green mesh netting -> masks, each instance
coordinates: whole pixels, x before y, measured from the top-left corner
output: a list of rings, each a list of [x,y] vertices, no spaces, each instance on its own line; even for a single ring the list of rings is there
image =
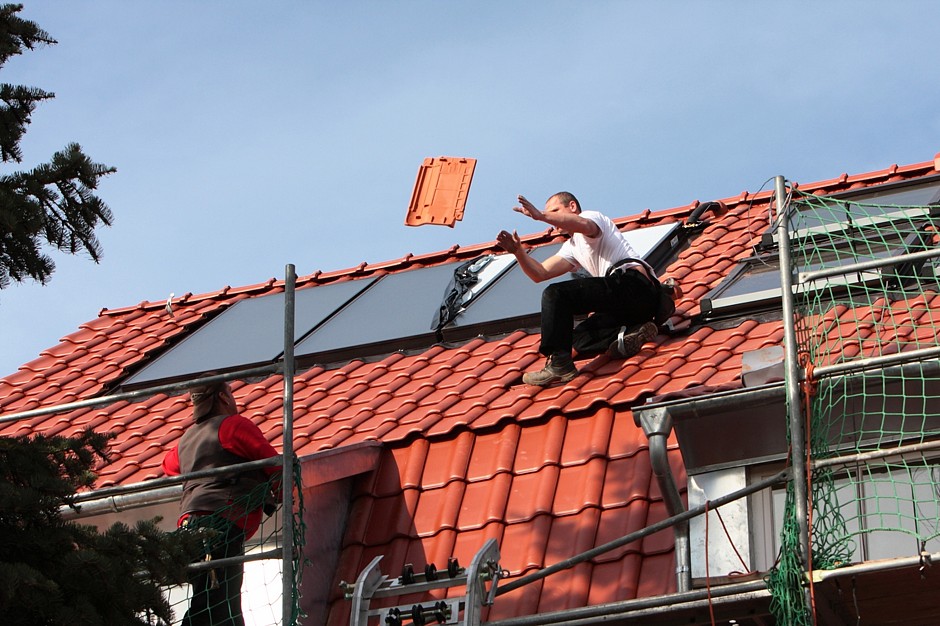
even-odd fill
[[[185,626],[239,626],[243,624],[258,626],[297,625],[301,616],[299,594],[305,527],[303,523],[303,505],[299,463],[294,459],[294,513],[286,517],[293,530],[293,546],[284,547],[283,540],[284,507],[270,495],[280,490],[280,475],[275,475],[266,483],[260,485],[250,493],[211,515],[200,516],[177,532],[197,532],[202,538],[206,553],[198,557],[198,568],[190,571],[190,584],[166,590],[176,617],[175,623]],[[283,617],[283,559],[274,551],[280,548],[292,550],[293,569],[291,615]],[[244,542],[237,523],[247,512],[265,508],[258,531]],[[253,560],[253,556],[269,553],[266,557]],[[233,564],[220,560],[235,557]],[[213,561],[221,563],[216,567],[209,566]]]
[[[812,462],[867,453],[864,458],[855,458],[810,470],[807,490],[812,570],[830,569],[861,561],[915,555],[940,548],[940,465],[928,442],[940,435],[940,405],[930,392],[938,377],[937,358],[928,353],[939,345],[940,316],[930,312],[930,300],[938,290],[933,260],[901,260],[890,266],[795,283],[795,320],[798,348],[811,384],[804,386],[804,405],[794,409],[803,413],[808,431],[807,446]],[[938,243],[930,207],[888,206],[801,195],[793,200],[789,227],[794,275],[930,250]],[[794,485],[788,485],[779,561],[766,580],[773,596],[772,610],[779,623],[798,625],[812,624],[805,568],[799,561],[799,526],[794,513]],[[854,362],[859,369],[823,377],[814,377],[813,368]],[[865,369],[863,358],[900,355],[898,362]]]

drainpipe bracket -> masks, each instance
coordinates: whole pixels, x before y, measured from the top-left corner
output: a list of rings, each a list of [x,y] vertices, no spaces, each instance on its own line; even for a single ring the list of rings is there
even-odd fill
[[[657,407],[648,410],[638,409],[634,409],[634,420],[636,425],[642,428],[647,438],[657,435],[667,437],[672,431],[672,418],[668,411],[668,407]]]

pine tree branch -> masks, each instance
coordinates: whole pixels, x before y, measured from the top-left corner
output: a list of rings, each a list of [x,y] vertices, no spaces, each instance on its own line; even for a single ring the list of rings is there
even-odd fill
[[[5,84],[0,84],[0,100],[3,104],[0,108],[0,158],[4,162],[20,162],[22,158],[21,150],[19,144],[31,120],[31,115],[40,101],[54,98],[54,94],[35,88]]]
[[[102,177],[114,172],[115,168],[94,162],[83,153],[79,145],[73,143],[54,155],[49,163],[40,165],[28,172],[20,172],[0,177],[0,288],[7,286],[10,280],[21,281],[28,277],[45,284],[55,267],[51,258],[41,252],[43,242],[69,253],[86,252],[95,263],[101,259],[102,251],[94,231],[100,225],[111,226],[113,215],[105,203],[93,193]]]
[[[12,57],[21,54],[26,49],[31,50],[40,45],[53,45],[57,43],[48,33],[41,29],[33,22],[18,17],[17,13],[23,9],[23,4],[5,4],[0,6],[0,68]]]
[[[113,218],[107,206],[93,193],[100,178],[117,170],[90,160],[77,144],[69,144],[66,149],[55,154],[49,163],[37,166],[32,171],[16,172],[0,178],[0,289],[7,287],[11,281],[22,281],[30,277],[44,285],[56,268],[53,259],[42,251],[47,244],[72,254],[84,251],[97,263],[101,258],[102,250],[94,231],[100,225],[110,225]],[[0,84],[0,162],[22,162],[22,152],[19,145],[38,103],[54,97],[52,93],[31,87]],[[19,4],[2,4],[0,8],[0,68],[9,58],[41,45],[56,44],[55,40],[34,23],[17,16],[23,7]]]

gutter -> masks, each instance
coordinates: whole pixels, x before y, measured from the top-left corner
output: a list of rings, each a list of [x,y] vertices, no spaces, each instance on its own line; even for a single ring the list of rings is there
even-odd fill
[[[75,505],[75,509],[68,505],[62,505],[59,510],[62,519],[69,520],[111,513],[117,513],[133,509],[179,501],[182,494],[182,485],[177,485],[152,490],[147,492],[130,493],[99,498]]]
[[[126,485],[107,487],[77,494],[72,499],[71,504],[60,505],[59,511],[63,519],[74,519],[99,514],[120,512],[178,500],[182,492],[182,483],[189,479],[231,474],[272,466],[281,466],[281,455],[270,458],[217,468],[203,470],[183,476],[169,476]]]
[[[211,476],[232,474],[282,464],[282,454],[270,458],[217,468],[203,470],[185,475],[163,477],[130,484],[107,487],[74,495],[71,504],[64,504],[59,507],[59,512],[63,519],[78,519],[106,513],[117,513],[129,510],[178,501],[182,493],[182,483],[187,480]],[[301,485],[306,489],[319,486],[374,469],[383,444],[375,441],[366,441],[346,446],[317,452],[296,459],[300,463]]]
[[[684,398],[654,403],[649,403],[633,409],[635,424],[641,426],[638,416],[647,412],[662,409],[667,411],[673,417],[695,417],[717,413],[732,408],[738,408],[744,403],[756,403],[765,404],[785,399],[785,388],[783,382],[766,384],[756,387],[744,388],[714,393],[696,398]]]

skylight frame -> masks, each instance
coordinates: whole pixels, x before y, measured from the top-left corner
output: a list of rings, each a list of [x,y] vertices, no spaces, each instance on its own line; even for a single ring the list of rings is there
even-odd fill
[[[916,208],[940,204],[940,174],[914,180],[883,184],[877,186],[839,192],[820,197],[842,201],[857,199],[853,204],[861,206],[894,206],[898,211],[884,212],[878,214],[855,217],[849,224],[876,224],[907,217]],[[928,189],[933,187],[933,193],[928,196],[928,201],[920,203],[882,203],[877,205],[864,201],[901,194],[923,188]],[[799,239],[809,236],[830,234],[846,227],[842,222],[825,225],[811,226],[801,229],[790,230],[790,240]],[[773,223],[763,235],[760,248],[767,249],[778,244],[777,237],[777,224]]]
[[[931,188],[930,201],[926,206],[883,205],[897,208],[877,215],[869,214],[843,222],[817,225],[791,230],[791,242],[797,241],[801,242],[830,239],[842,232],[856,234],[894,223],[925,221],[935,223],[940,219],[940,175],[927,178],[838,193],[824,197],[842,201],[854,198],[873,200],[883,196],[913,188]],[[701,299],[701,313],[707,317],[732,314],[747,310],[762,310],[779,308],[782,291],[780,287],[751,291],[730,296],[722,295],[741,283],[753,269],[765,264],[775,267],[779,275],[778,243],[775,225],[764,234],[752,257],[740,260],[738,266],[717,286]],[[865,285],[874,280],[882,280],[885,273],[878,271],[870,271],[816,281],[812,285],[799,285],[799,293],[807,294],[828,288],[841,292],[850,290],[853,285]],[[880,206],[864,202],[857,202],[861,206]],[[905,245],[903,239],[898,239],[897,247]],[[939,274],[935,266],[933,272],[934,278]],[[795,274],[794,281],[798,280],[800,274]]]

